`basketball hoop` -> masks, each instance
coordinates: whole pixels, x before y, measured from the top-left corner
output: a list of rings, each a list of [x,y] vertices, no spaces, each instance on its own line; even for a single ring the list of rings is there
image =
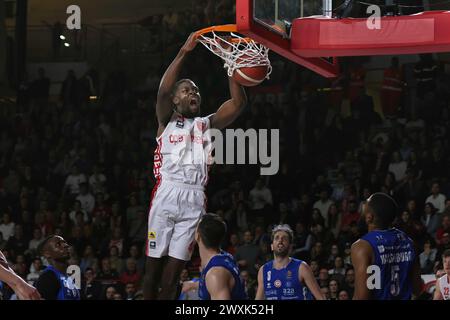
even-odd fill
[[[213,26],[200,30],[196,32],[197,40],[205,46],[209,50],[224,61],[224,68],[226,68],[228,76],[232,76],[235,70],[243,68],[263,67],[267,67],[268,71],[266,77],[268,79],[272,69],[268,56],[269,50],[268,48],[256,42],[250,38],[241,37],[235,33],[237,30],[236,25],[229,25]],[[220,35],[217,33],[223,33]]]

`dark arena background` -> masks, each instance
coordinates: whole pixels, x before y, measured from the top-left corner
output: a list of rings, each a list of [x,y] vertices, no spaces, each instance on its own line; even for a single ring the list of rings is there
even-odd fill
[[[33,287],[48,263],[39,250],[43,240],[52,235],[59,235],[71,246],[67,265],[78,266],[81,300],[143,300],[147,242],[156,236],[147,227],[153,188],[157,182],[153,170],[158,126],[156,107],[158,89],[163,74],[191,33],[209,26],[236,23],[236,12],[242,0],[94,0],[0,0],[0,250],[5,256],[6,266]],[[290,256],[305,261],[310,268],[326,300],[350,300],[354,297],[355,269],[351,259],[351,245],[370,230],[364,208],[370,195],[379,192],[390,195],[398,203],[398,211],[392,226],[406,233],[414,241],[423,283],[422,293],[416,299],[433,300],[436,279],[444,274],[442,255],[450,246],[450,54],[443,51],[412,54],[340,56],[337,76],[327,77],[311,67],[303,65],[274,48],[269,54],[272,67],[270,78],[256,86],[246,87],[247,102],[242,112],[228,129],[279,130],[279,158],[278,172],[273,175],[261,175],[262,164],[215,164],[210,167],[207,188],[207,211],[220,215],[228,226],[221,248],[234,256],[247,297],[254,301],[257,292],[259,268],[273,258],[271,232],[275,225],[288,224],[294,232]],[[198,44],[186,59],[179,77],[193,79],[202,94],[201,117],[213,113],[231,96],[222,60]],[[436,10],[450,10],[450,1],[386,1],[366,0],[381,7],[382,20]],[[183,283],[200,277],[200,251],[196,245],[176,284],[178,300],[199,300],[197,290],[182,292]],[[365,19],[367,3],[354,0],[352,9],[345,14],[345,1],[332,1],[330,19]],[[285,1],[279,2],[301,4],[304,16],[324,14],[322,1]],[[19,300],[13,288],[3,281],[0,288],[0,300]],[[271,49],[277,38],[255,34],[255,38]],[[266,1],[269,7],[279,1]]]

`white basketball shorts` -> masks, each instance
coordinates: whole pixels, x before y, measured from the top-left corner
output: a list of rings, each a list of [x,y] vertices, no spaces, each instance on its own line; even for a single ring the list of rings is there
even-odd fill
[[[148,230],[146,252],[147,256],[157,258],[168,256],[181,260],[190,261],[195,242],[195,232],[201,217],[205,214],[206,198],[203,186],[188,185],[164,180],[155,188],[151,202],[148,219]]]

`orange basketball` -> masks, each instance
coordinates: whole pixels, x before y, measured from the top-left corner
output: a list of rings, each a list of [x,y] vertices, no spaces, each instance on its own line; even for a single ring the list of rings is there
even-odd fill
[[[255,67],[242,67],[235,70],[233,74],[233,78],[239,83],[244,86],[249,87],[255,86],[263,82],[266,78],[269,68],[268,66],[257,66]],[[243,57],[245,60],[245,55]],[[239,61],[241,59],[238,59],[238,63]]]

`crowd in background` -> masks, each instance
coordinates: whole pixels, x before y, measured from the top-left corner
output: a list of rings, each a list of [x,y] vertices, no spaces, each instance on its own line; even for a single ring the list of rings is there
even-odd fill
[[[427,72],[427,83],[404,93],[388,117],[382,114],[363,85],[354,86],[354,70],[347,68],[337,84],[331,83],[276,55],[271,57],[275,73],[263,85],[248,91],[249,105],[232,128],[280,129],[280,169],[275,176],[260,176],[260,165],[213,165],[208,186],[208,211],[221,215],[228,224],[228,236],[222,247],[236,257],[248,295],[255,296],[257,269],[271,258],[270,231],[274,224],[289,224],[295,233],[292,255],[309,263],[323,292],[328,298],[341,300],[351,298],[353,293],[354,275],[350,257],[350,245],[367,231],[362,208],[369,195],[375,192],[387,192],[398,202],[400,210],[394,225],[413,239],[417,247],[423,274],[434,274],[439,267],[440,254],[450,247],[450,159],[448,150],[450,121],[450,78],[431,57],[421,59],[416,65],[416,80],[420,83],[421,72]],[[47,263],[35,252],[39,243],[50,234],[62,235],[72,246],[70,264],[79,265],[82,273],[82,298],[87,299],[140,299],[145,261],[144,251],[147,234],[147,217],[154,177],[152,172],[157,124],[155,114],[156,91],[161,73],[156,71],[149,75],[148,84],[144,89],[131,87],[126,70],[116,70],[102,82],[93,68],[84,77],[69,71],[57,101],[49,95],[50,80],[41,69],[37,79],[21,87],[17,104],[0,108],[0,248],[17,274],[33,284]],[[218,58],[199,46],[188,58],[183,74],[197,82],[202,96],[202,115],[212,113],[229,97],[226,74]],[[186,38],[187,30],[228,21],[233,2],[199,2],[198,6],[183,14],[190,17],[189,26],[177,24],[181,13],[170,13],[163,17],[165,29],[174,31],[174,45]],[[197,251],[181,275],[180,283],[198,276],[200,262]],[[418,102],[414,108],[407,106],[409,94]],[[8,300],[13,292],[3,287],[3,298]],[[317,89],[330,86],[338,91],[324,92]],[[99,100],[89,100],[94,90],[99,94]],[[348,111],[342,112],[343,101],[348,101]],[[436,66],[430,74],[429,63]]]

